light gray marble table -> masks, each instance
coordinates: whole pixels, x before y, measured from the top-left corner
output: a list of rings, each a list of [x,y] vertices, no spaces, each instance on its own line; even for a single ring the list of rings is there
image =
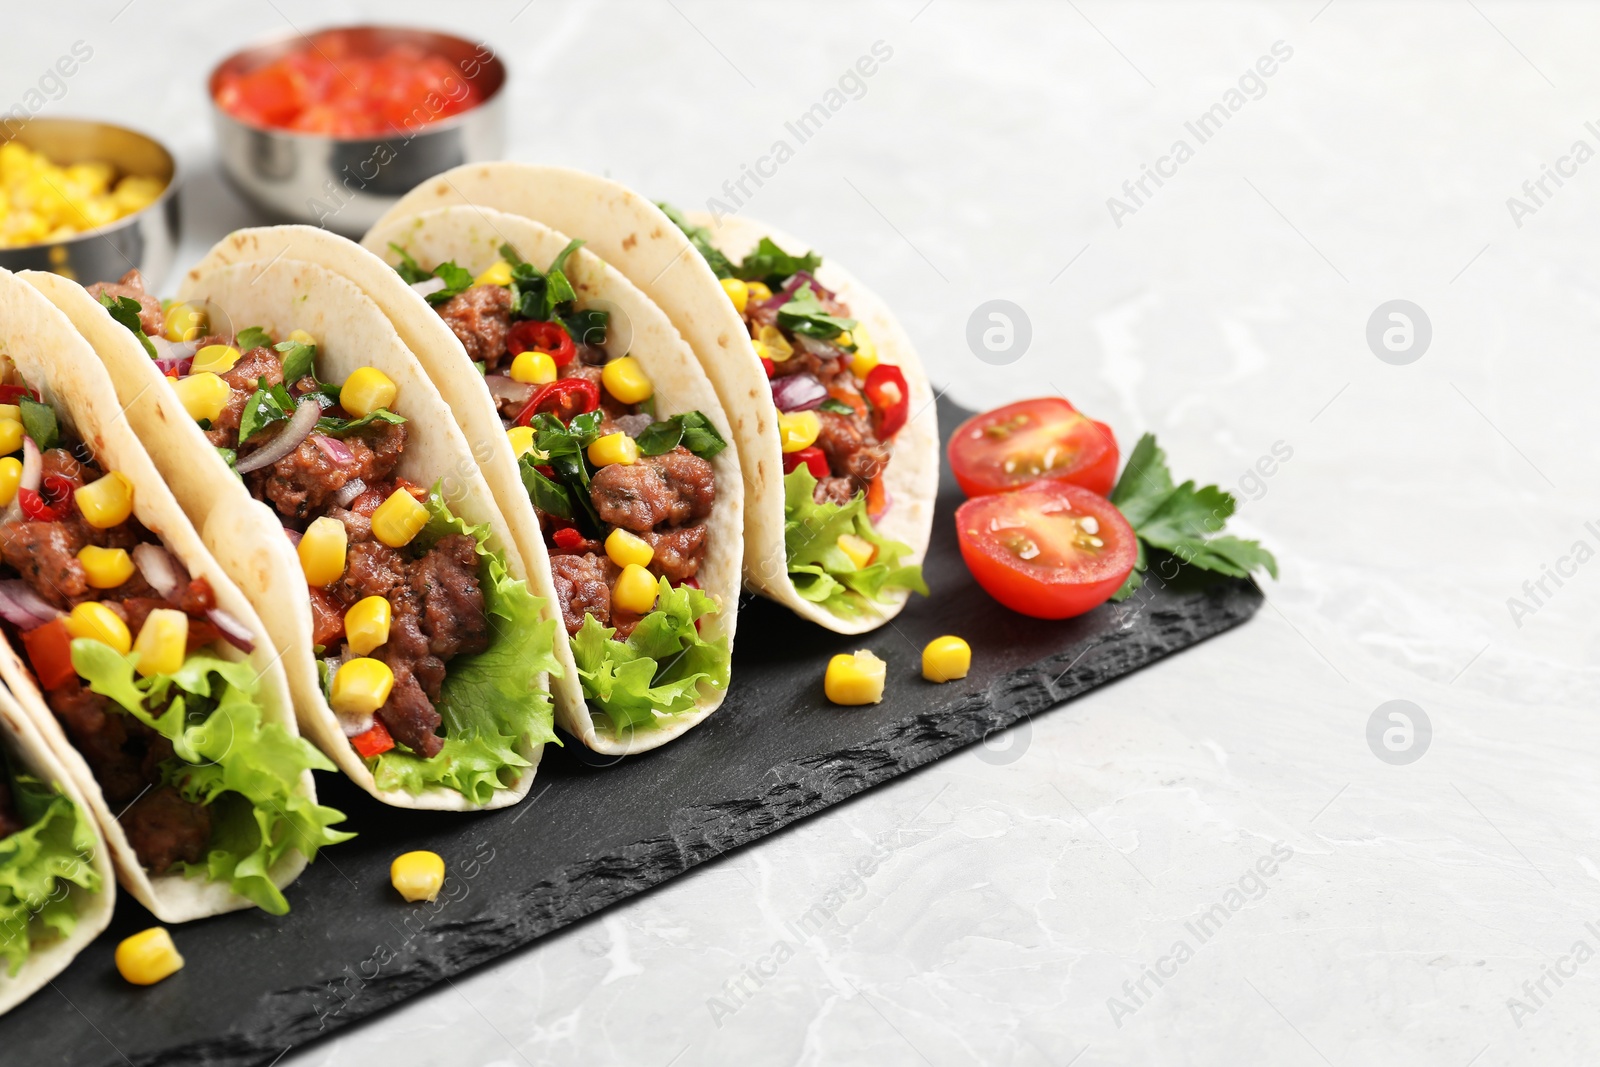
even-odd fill
[[[466,5],[281,1],[235,5],[107,1],[14,9],[0,47],[0,97],[21,97],[49,60],[81,38],[95,51],[47,113],[105,115],[149,128],[180,148],[189,167],[184,262],[251,215],[215,177],[201,76],[215,55],[264,34],[360,19],[438,22],[495,42],[513,65],[510,156],[596,169],[685,206],[699,206],[785,138],[794,150],[742,209],[804,236],[890,298],[938,381],[971,406],[1060,390],[1128,441],[1156,429],[1180,472],[1240,492],[1239,529],[1276,549],[1284,575],[1250,625],[762,842],[331,1041],[289,1051],[282,1065],[495,1064],[1477,1064],[1594,1062],[1600,1055],[1600,861],[1595,704],[1600,517],[1595,471],[1600,165],[1596,8],[1472,1],[1397,6],[1316,0],[1278,6],[1074,3],[733,4],[694,0]],[[1031,320],[1032,346],[1010,366],[980,363],[964,340],[972,309],[995,297],[1015,301]],[[1381,361],[1367,343],[1368,318],[1397,298],[1423,309],[1432,343],[1407,366]],[[1431,723],[1431,743],[1409,764],[1368,744],[1369,720],[1388,700],[1412,701]],[[892,53],[803,145],[786,129],[879,42]],[[788,924],[831,895],[845,901],[823,931],[797,939]]]

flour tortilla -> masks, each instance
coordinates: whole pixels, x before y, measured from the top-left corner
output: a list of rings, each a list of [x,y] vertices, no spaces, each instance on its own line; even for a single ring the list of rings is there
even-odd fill
[[[28,272],[23,275],[61,307],[105,363],[132,425],[217,559],[254,601],[279,652],[303,732],[353,781],[381,801],[398,807],[460,811],[511,806],[530,789],[543,746],[525,742],[516,750],[530,762],[510,788],[496,790],[488,804],[476,805],[455,790],[436,786],[419,793],[379,789],[370,771],[352,748],[321,689],[313,647],[310,604],[297,555],[270,507],[254,499],[210,444],[131,332],[115,321],[80,285],[52,275]],[[206,301],[227,313],[235,330],[255,324],[281,337],[298,328],[316,337],[318,368],[328,380],[341,381],[359,366],[373,366],[398,385],[397,412],[408,419],[407,445],[396,473],[418,484],[429,485],[442,478],[444,495],[452,510],[469,524],[490,524],[489,547],[503,553],[511,578],[527,579],[524,562],[480,475],[462,430],[381,312],[355,285],[321,266],[283,256],[268,264],[242,264],[186,274],[178,298],[187,301]],[[548,681],[540,674],[533,688],[545,689]]]
[[[403,218],[447,206],[463,204],[525,216],[588,242],[587,247],[630,280],[663,310],[697,355],[731,422],[745,481],[745,584],[790,608],[798,615],[837,632],[852,634],[873,630],[898,614],[910,594],[902,591],[883,604],[867,601],[858,616],[838,616],[801,597],[788,577],[785,545],[782,455],[770,385],[742,321],[711,270],[680,230],[648,199],[614,181],[560,167],[500,162],[460,166],[425,182],[402,197],[375,225],[374,233]],[[866,323],[883,361],[900,366],[909,385],[911,418],[897,436],[885,478],[894,506],[876,528],[913,548],[906,562],[921,562],[927,550],[937,486],[939,448],[933,393],[907,336],[880,300],[826,257],[817,278],[850,306],[852,315]],[[736,260],[764,234],[798,255],[806,246],[750,220],[728,219],[714,229],[716,245]]]
[[[214,590],[217,605],[259,636],[268,632],[252,606],[203,543],[123,415],[117,392],[89,341],[79,334],[72,321],[33,285],[57,283],[99,308],[81,287],[53,275],[0,273],[0,352],[10,357],[25,380],[53,407],[59,420],[89,446],[101,467],[122,472],[134,485],[134,516],[177,558],[191,576],[206,578]],[[86,761],[71,744],[45,700],[30,669],[9,642],[0,642],[0,676],[80,789],[106,837],[121,885],[163,922],[176,923],[255,906],[225,883],[177,874],[152,876],[143,869],[116,816],[108,805]],[[214,651],[225,659],[248,662],[258,675],[257,695],[266,722],[275,722],[298,734],[285,673],[271,642],[262,637],[249,655],[218,641]],[[308,862],[299,851],[289,851],[269,873],[280,890],[296,878]],[[306,796],[316,798],[311,771],[304,771],[299,785]]]
[[[64,938],[34,943],[19,973],[14,978],[0,965],[0,1016],[15,1007],[61,972],[109,924],[114,908],[116,878],[109,850],[92,814],[88,818],[95,831],[95,852],[82,859],[100,876],[101,888],[92,893],[73,885],[69,891],[76,905],[77,922],[72,934]],[[76,804],[82,812],[92,811],[82,791],[10,691],[0,686],[0,749],[5,749],[13,772],[30,774]]]
[[[369,232],[364,248],[320,229],[306,226],[278,226],[238,231],[217,244],[194,269],[201,274],[227,264],[268,261],[280,255],[321,263],[355,284],[384,311],[407,346],[417,357],[474,444],[473,452],[525,559],[530,561],[537,592],[549,602],[558,624],[556,652],[565,674],[552,682],[559,725],[595,751],[622,756],[658,747],[701,722],[721,704],[726,692],[707,687],[694,709],[665,719],[655,728],[616,735],[589,710],[556,603],[544,538],[489,390],[449,326],[391,267],[398,259],[387,245],[397,243],[430,268],[449,259],[476,275],[499,259],[499,246],[509,242],[527,262],[546,268],[569,242],[567,236],[523,217],[453,206]],[[612,314],[608,352],[635,356],[654,385],[658,416],[700,409],[730,443],[733,431],[702,369],[667,317],[623,276],[584,248],[567,259],[564,271],[578,293],[580,306],[607,308]],[[701,627],[706,639],[734,638],[742,554],[743,486],[736,449],[730,447],[713,459],[719,498],[708,524],[709,552],[697,578],[703,591],[719,601],[722,609]]]

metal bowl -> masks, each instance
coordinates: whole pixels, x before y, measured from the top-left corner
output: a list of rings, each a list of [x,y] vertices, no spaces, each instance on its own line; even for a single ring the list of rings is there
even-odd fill
[[[158,177],[167,183],[159,198],[139,211],[106,225],[63,240],[0,249],[0,266],[13,271],[29,269],[51,272],[86,283],[115,280],[134,267],[141,271],[151,292],[159,288],[173,261],[179,228],[177,167],[173,155],[157,141],[132,129],[91,120],[39,117],[20,124],[0,124],[0,142],[14,140],[38,152],[59,166],[88,161],[110,162],[120,173]]]
[[[354,26],[319,31],[308,38],[295,33],[233,54],[212,70],[208,85],[223,171],[244,196],[266,211],[290,220],[322,226],[354,237],[364,232],[407,191],[436,174],[461,164],[500,158],[504,141],[504,115],[500,91],[506,79],[505,67],[487,46],[435,31],[379,26]],[[318,48],[335,39],[340,46],[363,52],[395,44],[411,44],[443,56],[455,65],[463,80],[477,87],[482,102],[465,112],[383,136],[350,139],[251,125],[226,112],[217,102],[218,85],[225,75],[250,70],[299,48],[308,40]],[[418,101],[418,116],[427,116],[427,101]]]

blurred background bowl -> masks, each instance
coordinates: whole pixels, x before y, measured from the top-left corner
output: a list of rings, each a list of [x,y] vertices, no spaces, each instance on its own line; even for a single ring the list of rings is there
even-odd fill
[[[293,34],[234,53],[213,70],[208,81],[218,147],[225,174],[240,192],[262,209],[285,219],[322,226],[353,237],[364,233],[403,194],[430,177],[460,164],[501,158],[504,145],[504,117],[500,91],[507,77],[504,65],[489,48],[452,35],[426,30],[378,26],[354,26],[322,30],[307,36]],[[479,93],[480,103],[466,111],[393,134],[350,138],[254,125],[229,114],[216,100],[223,79],[248,71],[304,47],[308,40],[319,47],[331,42],[353,53],[375,52],[392,45],[412,45],[446,58]]]
[[[172,265],[179,229],[177,169],[173,155],[156,140],[132,129],[92,120],[60,118],[34,118],[20,124],[0,124],[0,143],[14,140],[43,155],[58,166],[97,161],[111,164],[120,175],[143,175],[163,180],[165,187],[154,203],[111,223],[70,237],[0,250],[0,266],[13,271],[28,269],[53,272],[87,284],[99,281],[115,281],[132,268],[140,269],[150,290],[157,291]]]

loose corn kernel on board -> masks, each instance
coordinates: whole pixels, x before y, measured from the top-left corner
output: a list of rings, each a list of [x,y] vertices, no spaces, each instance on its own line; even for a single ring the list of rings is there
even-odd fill
[[[116,976],[112,957],[118,941],[154,923],[141,906],[120,894],[112,927],[57,980],[0,1021],[0,1063],[264,1067],[283,1053],[383,1010],[710,860],[1249,619],[1263,599],[1249,580],[1210,579],[1194,584],[1149,582],[1142,597],[1057,623],[1026,619],[1001,607],[975,586],[959,556],[952,518],[962,496],[945,471],[925,572],[935,598],[914,600],[893,625],[856,638],[828,633],[763,600],[749,600],[742,608],[729,698],[704,725],[657,751],[618,762],[586,752],[575,742],[547,748],[531,795],[517,808],[473,815],[387,809],[335,776],[318,774],[321,798],[348,813],[357,840],[327,849],[288,891],[293,911],[283,919],[243,911],[172,929],[186,968],[155,986],[135,989]],[[829,706],[821,692],[828,657],[868,647],[888,661],[889,683],[883,703],[855,708]],[[416,848],[439,852],[449,871],[439,904],[405,904],[390,886],[390,862]],[[936,687],[919,677],[921,647],[947,631],[966,636],[974,650],[968,678]],[[970,414],[941,401],[939,419],[945,434]]]

